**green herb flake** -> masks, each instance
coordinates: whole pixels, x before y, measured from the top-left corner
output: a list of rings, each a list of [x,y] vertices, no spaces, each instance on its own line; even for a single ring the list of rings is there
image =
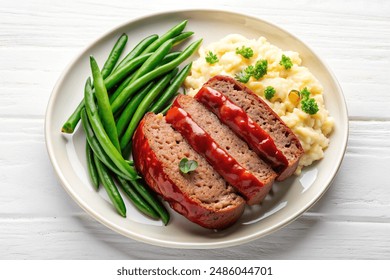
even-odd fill
[[[210,50],[205,58],[206,62],[210,64],[216,64],[214,63],[219,62],[219,60],[217,56],[211,51]]]
[[[306,99],[309,98],[310,94],[311,94],[309,90],[308,90],[306,86],[304,89],[300,91],[300,95],[302,99]]]
[[[182,173],[187,174],[190,172],[194,171],[198,166],[198,165],[197,161],[193,160],[189,160],[186,158],[182,158],[179,164],[179,168]]]
[[[303,111],[311,115],[313,115],[317,113],[319,109],[317,104],[314,98],[307,98],[309,99],[305,99],[301,100],[301,107]]]
[[[243,83],[247,83],[251,77],[255,78],[257,80],[263,77],[267,72],[268,63],[266,59],[257,61],[255,65],[250,65],[242,71],[236,74],[235,76],[236,80],[237,80]]]
[[[253,50],[249,47],[242,46],[241,48],[236,48],[236,54],[239,54],[245,58],[248,59],[253,56]]]
[[[280,65],[285,66],[283,67],[287,70],[290,69],[293,65],[292,61],[291,61],[290,57],[287,56],[283,54],[281,59],[279,63]]]
[[[267,60],[263,59],[256,62],[256,64],[254,68],[253,77],[257,80],[261,78],[265,75],[267,74],[267,70],[268,64]]]
[[[311,115],[313,115],[317,113],[319,111],[318,104],[317,104],[315,99],[314,98],[310,98],[310,91],[305,87],[304,89],[300,91],[301,101],[301,110]]]
[[[255,68],[254,70],[254,66],[250,65],[242,71],[238,73],[235,75],[235,79],[243,83],[247,83],[252,75],[253,75]]]
[[[250,77],[250,75],[248,75],[245,71],[241,71],[241,72],[235,74],[235,79],[240,82],[243,83],[247,83],[249,81]]]
[[[271,86],[267,86],[269,87],[266,87],[264,91],[264,95],[267,100],[271,100],[274,96],[276,92],[274,88]]]

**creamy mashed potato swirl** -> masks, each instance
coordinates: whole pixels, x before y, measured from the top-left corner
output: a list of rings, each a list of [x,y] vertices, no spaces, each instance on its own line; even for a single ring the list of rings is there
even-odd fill
[[[185,81],[185,86],[189,95],[195,95],[207,80],[216,75],[227,75],[233,77],[250,65],[254,65],[259,59],[266,59],[268,63],[267,74],[258,80],[251,77],[245,85],[266,101],[269,106],[273,109],[298,137],[305,152],[299,163],[296,174],[300,174],[303,167],[311,165],[315,161],[322,158],[325,150],[329,144],[329,136],[333,129],[334,119],[330,116],[324,105],[323,88],[319,82],[307,68],[301,65],[302,61],[298,53],[291,51],[284,51],[268,42],[263,36],[257,39],[249,39],[237,34],[230,34],[219,41],[206,46],[202,46],[199,50],[199,58],[193,62],[191,73]],[[311,115],[302,111],[299,99],[289,94],[291,90],[302,91],[306,87],[311,93],[310,97],[315,99],[319,109],[316,114]],[[236,53],[236,49],[244,46],[253,49],[253,56],[248,59]],[[293,66],[287,70],[279,63],[283,54],[291,59]],[[275,95],[268,101],[264,96],[264,89],[271,85],[275,90]],[[218,57],[219,61],[213,64],[207,63],[205,59],[210,50]]]

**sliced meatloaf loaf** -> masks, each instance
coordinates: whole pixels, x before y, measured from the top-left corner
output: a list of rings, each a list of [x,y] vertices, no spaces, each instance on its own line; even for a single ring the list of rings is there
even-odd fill
[[[273,170],[248,147],[247,143],[241,139],[228,127],[220,122],[220,120],[203,105],[190,96],[184,95],[179,95],[175,101],[173,106],[179,107],[185,110],[200,129],[194,131],[195,134],[199,134],[199,130],[204,130],[215,142],[222,151],[221,152],[228,154],[231,159],[224,162],[226,166],[230,166],[231,161],[236,162],[238,168],[242,170],[241,177],[236,176],[227,168],[220,168],[224,163],[222,160],[216,161],[213,157],[211,148],[202,153],[212,164],[215,170],[221,174],[229,183],[236,187],[239,193],[246,199],[248,204],[251,205],[260,203],[268,193],[277,175]],[[197,145],[197,140],[190,143],[192,146]],[[180,126],[179,122],[176,126]]]
[[[222,177],[216,173],[206,160],[193,150],[183,138],[181,134],[175,131],[162,115],[156,115],[148,112],[142,120],[133,137],[133,155],[135,166],[142,175],[149,186],[163,197],[169,203],[172,208],[193,222],[210,229],[223,229],[233,224],[243,214],[245,202],[236,192],[234,188],[224,181]],[[179,163],[184,157],[198,162],[197,169],[187,174],[183,174],[179,169]]]
[[[277,178],[280,181],[285,179],[294,173],[298,165],[299,160],[303,154],[303,149],[298,139],[295,135],[272,109],[258,96],[245,86],[232,78],[227,76],[215,76],[208,81],[204,86],[212,88],[220,92],[235,104],[243,109],[253,121],[254,121],[265,131],[266,131],[273,140],[277,148],[281,151],[288,161],[288,164],[285,169],[280,172]]]

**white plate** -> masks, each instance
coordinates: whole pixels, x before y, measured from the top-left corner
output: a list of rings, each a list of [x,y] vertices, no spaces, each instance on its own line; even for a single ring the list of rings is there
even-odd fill
[[[133,239],[160,246],[180,248],[212,248],[232,246],[244,243],[266,235],[286,225],[298,217],[315,203],[324,193],[331,183],[341,163],[346,147],[348,132],[348,120],[346,107],[341,89],[332,73],[316,54],[300,40],[276,26],[260,19],[245,15],[230,12],[213,10],[190,10],[157,14],[131,21],[113,30],[100,38],[89,46],[67,67],[54,88],[47,109],[45,125],[46,144],[54,168],[62,184],[71,197],[88,213],[98,221],[117,232]],[[272,196],[268,196],[263,205],[247,209],[242,218],[231,228],[218,232],[203,229],[171,211],[171,221],[168,226],[163,226],[161,222],[150,220],[136,211],[131,204],[127,203],[127,218],[120,217],[115,211],[102,191],[97,193],[92,189],[87,176],[85,154],[85,138],[82,129],[78,129],[73,135],[63,135],[60,130],[63,123],[82,98],[84,82],[89,73],[88,57],[92,53],[101,64],[119,35],[124,32],[129,35],[129,47],[148,35],[155,33],[162,34],[171,27],[184,19],[189,20],[186,30],[195,31],[195,39],[202,37],[205,44],[211,43],[231,33],[239,33],[245,36],[256,38],[263,35],[273,44],[283,49],[296,51],[300,53],[303,62],[320,81],[324,87],[325,102],[328,110],[335,120],[335,129],[331,137],[331,142],[323,159],[310,167],[305,169],[299,177],[295,176],[284,182],[275,184]]]

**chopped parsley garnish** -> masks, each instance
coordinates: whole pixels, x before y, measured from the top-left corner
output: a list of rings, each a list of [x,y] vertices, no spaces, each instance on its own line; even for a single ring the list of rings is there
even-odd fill
[[[210,50],[205,58],[206,62],[210,64],[214,64],[219,61],[218,57],[211,51]]]
[[[242,46],[241,48],[236,48],[236,54],[239,54],[245,58],[248,59],[253,56],[253,50],[249,47]]]
[[[256,62],[255,66],[251,65],[250,65],[242,71],[236,74],[235,76],[236,80],[237,80],[243,83],[247,83],[249,80],[251,76],[255,78],[257,80],[264,76],[267,72],[267,68],[268,64],[267,60],[260,60]]]
[[[319,109],[317,104],[314,98],[309,98],[307,99],[302,99],[301,102],[301,107],[303,111],[311,115],[313,115],[317,113]]]
[[[189,160],[186,158],[182,158],[179,164],[179,168],[182,173],[186,174],[190,172],[195,170],[198,166],[198,165],[197,161],[193,160]]]
[[[314,98],[310,98],[310,91],[305,87],[304,89],[300,91],[301,102],[301,107],[302,111],[303,111],[311,115],[312,115],[316,114],[319,110],[318,105],[315,100]]]
[[[254,70],[254,66],[250,65],[242,71],[236,74],[235,76],[236,80],[237,80],[243,83],[247,83],[252,75],[253,75]]]
[[[274,88],[271,86],[267,86],[269,87],[266,87],[264,91],[264,95],[267,100],[269,100],[273,98],[276,92]]]
[[[250,77],[250,75],[249,75],[244,71],[246,70],[242,71],[237,73],[236,72],[235,79],[238,81],[242,83],[247,83],[249,81]]]
[[[287,70],[290,69],[293,65],[293,64],[290,58],[287,56],[283,54],[281,59],[279,63],[280,65],[285,66],[283,67]]]
[[[263,59],[256,62],[256,64],[254,68],[253,77],[257,80],[261,78],[266,74],[267,74],[267,68],[268,64],[267,60]]]
[[[310,94],[311,94],[309,90],[305,87],[304,89],[300,91],[300,96],[303,98],[301,99],[305,99],[309,98]]]

